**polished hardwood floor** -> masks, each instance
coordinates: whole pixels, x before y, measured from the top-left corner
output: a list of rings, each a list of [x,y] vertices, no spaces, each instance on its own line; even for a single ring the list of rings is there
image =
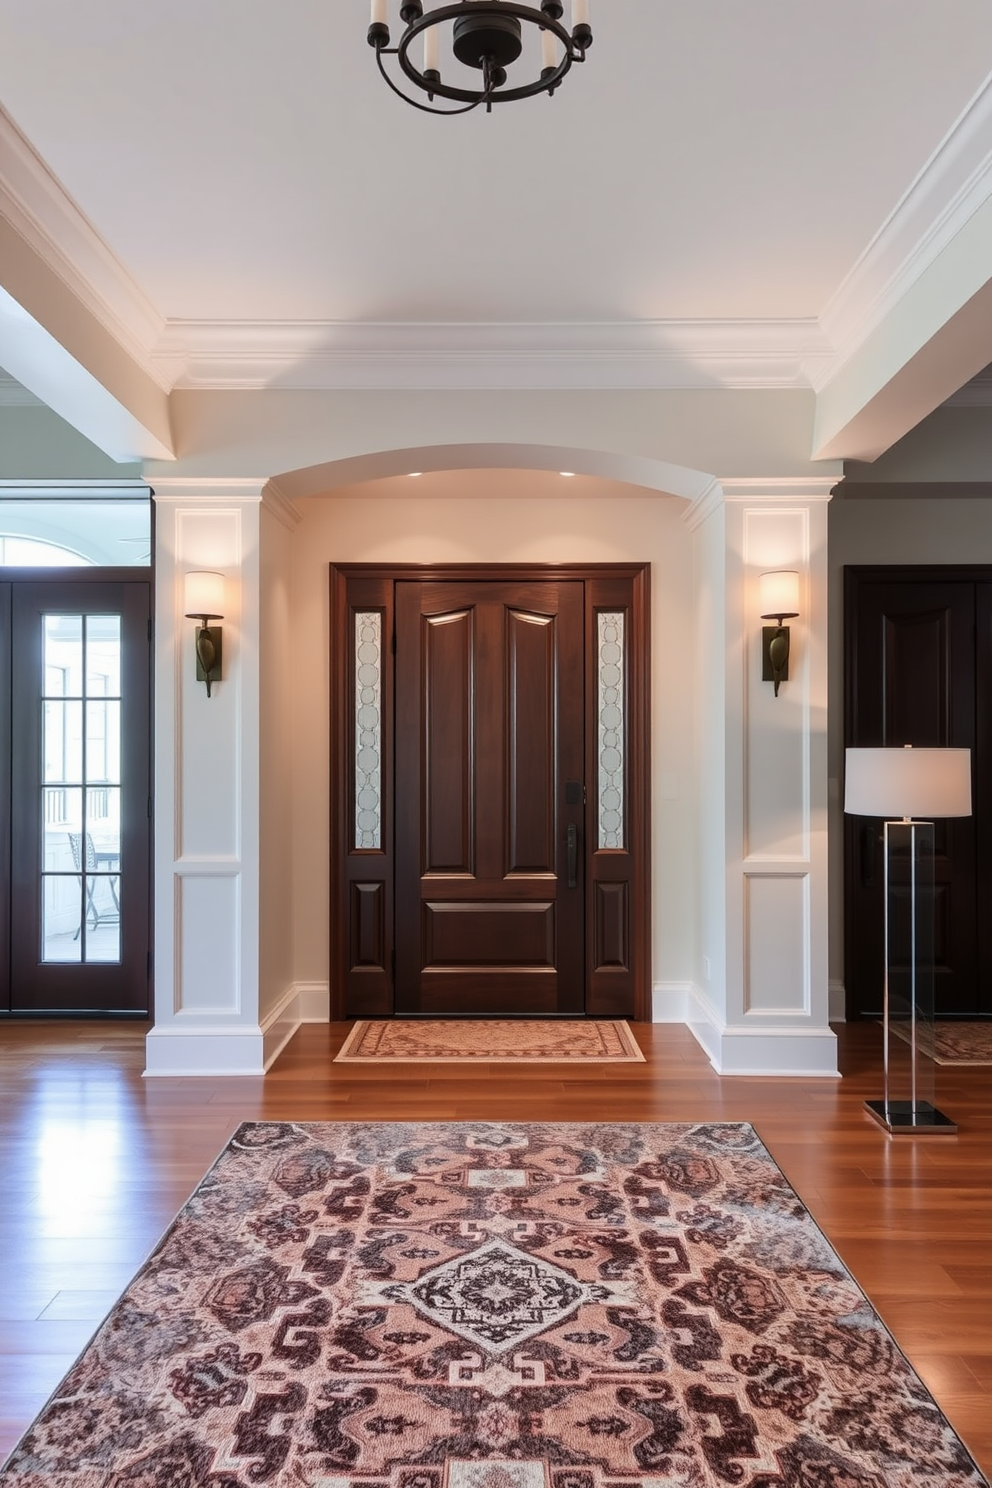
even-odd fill
[[[862,1109],[863,1099],[880,1095],[880,1030],[868,1023],[839,1029],[843,1080],[719,1078],[687,1030],[669,1025],[633,1025],[647,1062],[637,1066],[333,1066],[331,1060],[351,1025],[313,1025],[301,1029],[265,1079],[142,1079],[144,1027],[123,1024],[17,1022],[0,1024],[0,1458],[13,1445],[239,1122],[244,1119],[375,1120],[461,1119],[750,1120],[868,1295],[985,1472],[992,1478],[992,1069],[937,1069],[938,1104],[960,1123],[958,1136],[889,1138]]]

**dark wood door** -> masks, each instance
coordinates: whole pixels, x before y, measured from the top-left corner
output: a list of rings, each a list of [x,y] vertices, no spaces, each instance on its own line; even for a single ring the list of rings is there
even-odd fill
[[[575,1015],[584,1012],[584,742],[583,589],[579,582],[398,583],[396,593],[396,764],[396,1013],[405,1014]]]
[[[332,1016],[650,1016],[650,885],[648,565],[607,564],[584,566],[467,565],[454,568],[331,566],[332,830],[330,921]]]
[[[11,674],[9,1011],[16,1013],[147,1013],[149,1004],[150,760],[150,582],[100,582],[89,576],[11,585]]]
[[[935,823],[935,1013],[944,1017],[973,1017],[992,1013],[989,979],[981,970],[990,917],[982,898],[988,875],[977,850],[989,808],[983,787],[988,768],[982,764],[977,727],[977,699],[981,692],[980,674],[987,666],[976,644],[977,585],[970,578],[858,569],[848,570],[846,586],[846,745],[855,746],[969,747],[973,750],[974,816]],[[883,927],[883,821],[845,817],[845,980],[849,1016],[881,1016],[884,960]]]

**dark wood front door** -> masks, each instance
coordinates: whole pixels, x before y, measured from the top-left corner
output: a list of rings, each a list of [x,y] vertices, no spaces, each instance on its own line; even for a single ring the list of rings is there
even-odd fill
[[[585,769],[583,727],[583,592],[579,581],[535,583],[479,581],[460,583],[399,583],[396,596],[396,710],[398,747],[396,757],[396,1012],[403,1014],[581,1014],[584,1010],[584,875],[581,871]]]
[[[381,570],[351,565],[332,571],[334,754],[332,894],[332,1007],[335,1016],[648,1016],[647,571],[644,565],[543,571],[481,566],[452,571]]]
[[[992,685],[992,626],[988,623],[990,586],[979,570],[893,568],[849,568],[846,578],[846,745],[866,747],[967,747],[973,751],[973,816],[935,822],[935,888],[934,997],[937,1017],[992,1016],[992,918],[989,913],[992,866],[992,804],[987,787],[992,761],[986,698]],[[845,819],[845,981],[849,1017],[881,1016],[884,960],[883,925],[883,822],[849,815]]]

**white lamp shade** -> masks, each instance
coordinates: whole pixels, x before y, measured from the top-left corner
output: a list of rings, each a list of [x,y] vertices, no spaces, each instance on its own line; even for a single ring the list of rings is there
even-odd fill
[[[221,619],[224,615],[225,583],[224,577],[220,572],[206,571],[194,571],[185,573],[184,584],[184,613],[189,618]]]
[[[928,820],[971,815],[971,750],[966,748],[884,748],[847,748],[845,767],[845,812],[881,818],[916,818]]]
[[[761,573],[759,580],[760,614],[762,619],[779,618],[793,618],[799,615],[799,601],[800,589],[798,572],[790,570],[778,570]]]

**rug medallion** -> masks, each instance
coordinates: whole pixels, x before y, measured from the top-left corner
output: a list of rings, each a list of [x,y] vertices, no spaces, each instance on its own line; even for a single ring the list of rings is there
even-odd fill
[[[556,1488],[989,1488],[959,1440],[758,1139],[745,1124],[248,1124],[243,1125],[0,1473],[6,1488]]]

